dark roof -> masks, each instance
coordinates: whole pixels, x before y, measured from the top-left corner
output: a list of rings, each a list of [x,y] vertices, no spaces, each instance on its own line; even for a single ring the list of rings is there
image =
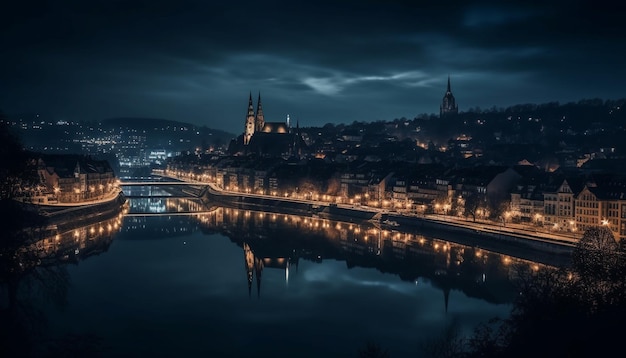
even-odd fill
[[[105,173],[113,171],[108,161],[104,160],[98,160],[94,159],[90,156],[71,154],[41,154],[39,158],[44,166],[48,168],[53,168],[54,172],[61,177],[68,177],[73,176],[75,170],[78,164],[80,173]]]

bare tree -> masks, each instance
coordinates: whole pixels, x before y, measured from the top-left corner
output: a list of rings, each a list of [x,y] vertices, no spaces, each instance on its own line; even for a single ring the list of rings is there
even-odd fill
[[[581,238],[572,254],[572,263],[574,267],[581,275],[602,276],[606,275],[611,269],[615,267],[619,256],[618,245],[613,234],[609,228],[605,226],[599,227],[591,227],[586,230]]]
[[[476,216],[479,210],[483,205],[483,201],[481,196],[477,193],[471,193],[465,197],[465,203],[463,215],[467,217],[471,216],[474,222],[476,221]]]

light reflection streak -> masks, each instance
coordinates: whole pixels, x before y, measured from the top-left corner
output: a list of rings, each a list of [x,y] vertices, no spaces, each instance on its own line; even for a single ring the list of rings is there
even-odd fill
[[[107,219],[97,222],[81,226],[80,222],[77,218],[69,219],[65,222],[59,222],[45,237],[18,249],[15,256],[23,270],[36,266],[52,264],[67,261],[74,261],[106,250],[111,243],[115,235],[121,230],[123,218],[127,211],[127,207],[125,205],[119,212]]]
[[[297,266],[300,259],[320,262],[325,259],[335,259],[348,262],[352,266],[374,267],[384,272],[391,272],[413,283],[423,276],[431,281],[451,281],[442,285],[463,285],[475,284],[488,285],[490,281],[512,280],[518,277],[517,272],[520,266],[525,266],[534,272],[548,266],[511,255],[499,254],[477,247],[422,235],[418,232],[396,227],[391,228],[374,222],[343,222],[324,215],[300,214],[290,214],[273,211],[254,210],[243,205],[237,207],[215,206],[209,208],[196,199],[172,198],[157,198],[169,213],[188,213],[190,219],[195,221],[209,232],[221,232],[242,247],[246,253],[246,268],[250,281],[255,277],[259,283],[264,269],[283,269],[285,285],[297,278]],[[190,230],[189,225],[181,221],[180,231]],[[306,272],[307,279],[314,279],[311,272]],[[376,285],[371,282],[361,282],[365,285]],[[141,223],[136,221],[133,227]]]

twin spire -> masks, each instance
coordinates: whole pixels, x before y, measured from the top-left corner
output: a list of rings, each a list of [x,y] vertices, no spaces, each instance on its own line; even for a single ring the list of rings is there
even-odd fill
[[[261,131],[263,127],[265,122],[263,113],[262,108],[260,92],[259,92],[258,96],[257,107],[255,118],[255,131]]]
[[[257,107],[255,113],[251,91],[249,97],[249,101],[248,108],[245,125],[244,136],[243,140],[245,146],[249,143],[254,133],[262,130],[265,123],[262,107],[260,92],[259,91],[258,98]]]

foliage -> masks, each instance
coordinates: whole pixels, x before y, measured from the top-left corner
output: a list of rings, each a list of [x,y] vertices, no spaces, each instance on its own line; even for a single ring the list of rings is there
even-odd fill
[[[436,339],[431,341],[423,342],[422,341],[421,348],[425,355],[429,357],[450,358],[459,357],[462,353],[464,349],[464,342],[460,334],[457,322],[454,321],[446,327],[440,339]]]
[[[487,205],[489,209],[490,217],[495,220],[502,220],[505,216],[505,212],[509,209],[510,201],[502,197],[493,196],[488,197]]]
[[[465,197],[464,210],[463,215],[467,217],[471,216],[475,222],[478,211],[483,205],[483,198],[477,193],[473,192]]]
[[[35,184],[38,180],[36,171],[29,161],[32,155],[23,149],[20,140],[10,130],[5,121],[0,120],[0,156],[3,161],[0,167],[0,214],[3,219],[2,231],[0,238],[0,255],[6,250],[11,250],[22,243],[25,237],[29,237],[33,234],[22,229],[26,228],[34,229],[44,225],[46,220],[33,210],[29,210],[13,199],[26,188]]]
[[[626,318],[626,257],[623,245],[618,245],[609,229],[605,227],[587,229],[573,253],[571,267],[553,268],[545,267],[536,272],[532,268],[518,267],[516,284],[520,293],[514,303],[510,316],[504,320],[494,320],[478,326],[472,336],[462,341],[463,348],[458,357],[585,357],[608,356],[621,349],[621,326]],[[449,357],[444,351],[435,357]]]
[[[618,254],[618,244],[609,228],[605,226],[599,227],[591,227],[584,232],[583,236],[577,245],[572,255],[572,262],[576,270],[584,275],[603,275],[608,274],[612,267],[615,267]]]
[[[388,350],[380,347],[377,343],[371,342],[367,342],[366,345],[358,350],[358,358],[389,358],[390,354]]]
[[[0,168],[0,200],[14,198],[22,189],[24,173],[27,173],[28,163],[28,153],[22,149],[22,145],[18,137],[15,136],[4,121],[0,121],[0,156],[3,162]]]

